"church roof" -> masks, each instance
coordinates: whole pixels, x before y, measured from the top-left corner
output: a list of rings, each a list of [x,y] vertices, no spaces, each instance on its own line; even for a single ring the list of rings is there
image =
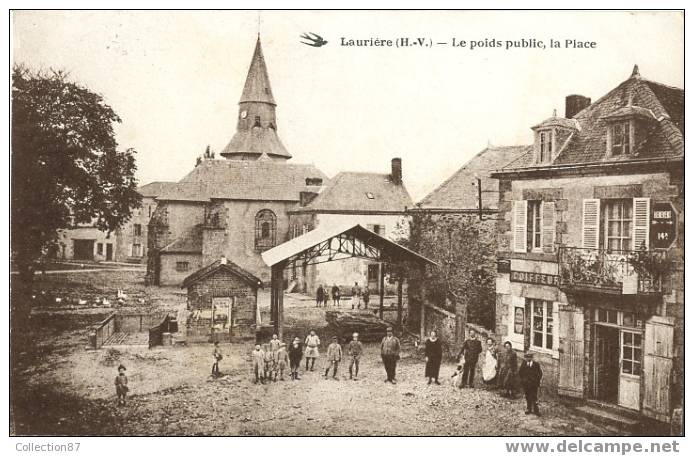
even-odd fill
[[[305,191],[318,192],[321,186],[307,185],[306,178],[317,178],[327,182],[327,176],[312,164],[290,164],[285,162],[246,160],[224,160],[204,160],[177,184],[168,188],[156,199],[174,201],[208,201],[213,198],[235,200],[292,201],[300,201],[300,192]]]
[[[176,182],[156,181],[141,186],[136,190],[144,197],[156,197],[162,194],[166,189],[176,185]]]
[[[341,172],[334,177],[321,192],[308,206],[298,209],[298,211],[314,212],[329,211],[345,211],[358,213],[369,212],[403,212],[406,208],[414,206],[412,200],[404,185],[393,183],[389,174],[358,172]]]
[[[258,37],[255,49],[249,69],[240,101],[240,103],[249,102],[261,102],[276,105],[272,92],[269,80],[267,69],[264,58],[260,38]]]
[[[220,155],[225,156],[232,156],[235,154],[252,154],[261,155],[264,153],[271,156],[277,156],[291,158],[291,156],[282,143],[274,129],[266,128],[253,128],[250,130],[237,130],[231,140],[222,151]]]
[[[497,209],[499,198],[498,192],[498,180],[489,177],[491,172],[519,158],[527,152],[532,150],[532,146],[509,146],[499,147],[489,146],[476,155],[437,188],[419,202],[419,207],[426,209],[477,209],[478,199],[478,193],[475,179],[480,178],[483,191],[482,196],[482,203],[483,209]]]

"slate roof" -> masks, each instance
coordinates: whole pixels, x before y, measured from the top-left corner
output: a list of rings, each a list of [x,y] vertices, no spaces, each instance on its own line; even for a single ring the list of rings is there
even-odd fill
[[[253,55],[240,101],[240,103],[247,102],[262,102],[275,105],[276,104],[273,96],[269,80],[267,69],[263,55],[260,37],[258,37]]]
[[[291,158],[291,156],[282,143],[275,129],[257,127],[250,130],[238,130],[234,135],[230,141],[220,153],[221,156],[232,156],[245,153],[261,155],[265,153],[272,156]]]
[[[226,271],[239,277],[250,285],[256,288],[262,287],[262,283],[260,279],[255,276],[251,273],[227,259],[224,264],[219,260],[201,268],[185,278],[182,284],[181,288],[186,288],[220,271]]]
[[[482,180],[482,206],[486,209],[497,209],[499,200],[498,189],[498,180],[490,177],[491,172],[502,167],[508,163],[516,160],[527,152],[532,150],[533,146],[511,146],[499,147],[489,146],[470,159],[466,164],[428,195],[420,201],[419,206],[426,209],[477,209],[478,195],[476,185],[476,176]]]
[[[137,191],[144,197],[157,197],[169,188],[176,185],[176,182],[156,181],[138,187]]]
[[[314,212],[329,211],[343,211],[359,213],[368,212],[392,212],[397,213],[413,206],[413,202],[404,184],[397,184],[393,183],[389,174],[358,172],[341,172],[336,175],[310,204],[297,210]],[[370,194],[374,198],[369,198]]]
[[[580,124],[580,131],[575,132],[564,148],[550,165],[569,165],[589,163],[629,161],[635,159],[658,158],[676,158],[684,156],[684,90],[643,79],[635,66],[634,72],[630,78],[620,84],[598,100],[575,115],[574,119]],[[611,119],[629,114],[638,116],[643,119],[647,119],[651,129],[645,139],[636,145],[632,154],[618,157],[608,157],[606,151],[607,127]],[[533,151],[529,150],[526,154],[515,161],[506,165],[502,170],[511,170],[543,165],[533,165]]]
[[[208,201],[213,198],[236,200],[291,201],[299,201],[301,191],[318,192],[320,187],[306,185],[306,178],[319,178],[326,182],[328,177],[313,165],[291,164],[284,162],[249,160],[204,160],[177,184],[167,187],[157,200],[186,201]]]

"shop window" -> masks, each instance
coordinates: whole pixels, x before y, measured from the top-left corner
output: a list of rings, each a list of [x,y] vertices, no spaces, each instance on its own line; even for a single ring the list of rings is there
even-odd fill
[[[190,266],[189,263],[190,262],[186,262],[182,261],[183,262],[176,262],[176,271],[179,272],[184,272],[188,271]]]
[[[621,372],[625,374],[635,375],[637,376],[641,374],[642,346],[642,337],[640,334],[627,332],[622,332],[622,361]]]
[[[535,299],[528,299],[530,303],[531,320],[531,347],[549,350],[554,348],[553,338],[554,322],[552,313],[553,309],[553,304],[552,302]]]
[[[615,310],[603,309],[596,309],[596,321],[601,323],[618,324],[619,322],[619,312]]]

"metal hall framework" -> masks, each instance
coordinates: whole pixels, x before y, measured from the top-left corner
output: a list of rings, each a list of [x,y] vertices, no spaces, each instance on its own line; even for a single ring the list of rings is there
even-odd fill
[[[423,271],[425,265],[437,265],[433,261],[415,252],[369,230],[358,224],[316,229],[288,241],[262,253],[263,260],[271,269],[271,321],[277,334],[282,338],[284,314],[283,309],[284,271],[289,268],[300,267],[353,258],[359,258],[387,264],[400,271],[407,262]],[[380,268],[379,317],[383,318],[385,268]],[[402,322],[402,273],[397,273],[398,287],[398,327]]]

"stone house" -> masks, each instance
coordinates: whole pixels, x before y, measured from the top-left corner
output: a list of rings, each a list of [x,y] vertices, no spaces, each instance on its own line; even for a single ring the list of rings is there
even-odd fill
[[[187,307],[189,314],[186,323],[186,341],[191,342],[204,342],[212,340],[223,341],[230,341],[255,338],[256,331],[260,324],[257,300],[257,293],[262,284],[259,278],[223,257],[222,258],[196,271],[184,279],[182,287],[187,289]]]
[[[178,182],[167,186],[156,198],[156,207],[148,226],[148,264],[147,281],[157,285],[180,285],[181,281],[193,271],[213,261],[223,255],[267,282],[270,277],[270,271],[259,256],[262,252],[289,239],[289,212],[299,206],[303,195],[319,192],[327,178],[316,166],[288,163],[291,157],[277,135],[276,105],[271,88],[260,41],[258,39],[239,104],[236,133],[220,154],[224,158],[201,160],[190,173]]]
[[[56,248],[48,253],[51,258],[63,260],[106,261],[113,261],[117,259],[115,255],[115,248],[117,241],[117,236],[113,233],[108,233],[97,228],[91,224],[77,224],[67,229],[59,230]]]
[[[413,206],[412,200],[402,180],[402,161],[398,157],[391,160],[391,173],[341,172],[331,179],[319,193],[305,193],[300,206],[289,211],[289,239],[293,238],[319,227],[327,228],[357,224],[393,241],[407,236],[405,215],[407,209]],[[356,281],[363,289],[367,284],[373,294],[380,294],[380,277],[382,264],[361,259],[353,258],[347,260],[337,261],[308,266],[302,270],[295,268],[289,270],[287,279],[296,289],[313,294],[320,283],[329,288],[336,283],[342,290],[343,295],[348,294]],[[390,283],[390,274],[385,271],[386,277],[386,291],[394,292],[395,283]]]
[[[533,149],[491,175],[499,180],[498,271],[496,282],[496,333],[519,351],[532,351],[545,369],[544,385],[564,395],[594,400],[662,421],[669,421],[673,410],[682,406],[684,278],[683,274],[684,148],[684,91],[641,78],[637,66],[630,77],[592,104],[586,96],[567,96],[565,117],[553,116],[533,127],[535,141]]]
[[[408,214],[411,218],[410,247],[417,251],[422,251],[439,264],[439,269],[428,271],[427,283],[437,285],[427,287],[423,302],[419,291],[422,285],[419,281],[411,280],[409,329],[423,337],[432,330],[437,330],[442,338],[451,346],[458,346],[465,337],[465,325],[469,321],[491,328],[493,324],[495,256],[496,250],[496,215],[498,211],[498,181],[490,176],[491,172],[516,159],[528,151],[531,146],[499,147],[488,145],[416,205]],[[483,313],[478,311],[479,306],[489,310],[489,322],[485,322]],[[439,285],[442,273],[446,277],[445,282]],[[463,227],[470,227],[463,232]]]
[[[147,264],[147,236],[149,227],[149,223],[157,206],[156,198],[163,193],[168,186],[176,185],[172,182],[152,182],[138,188],[138,192],[142,197],[141,207],[133,211],[129,220],[115,232],[115,255],[116,261],[143,264]]]

